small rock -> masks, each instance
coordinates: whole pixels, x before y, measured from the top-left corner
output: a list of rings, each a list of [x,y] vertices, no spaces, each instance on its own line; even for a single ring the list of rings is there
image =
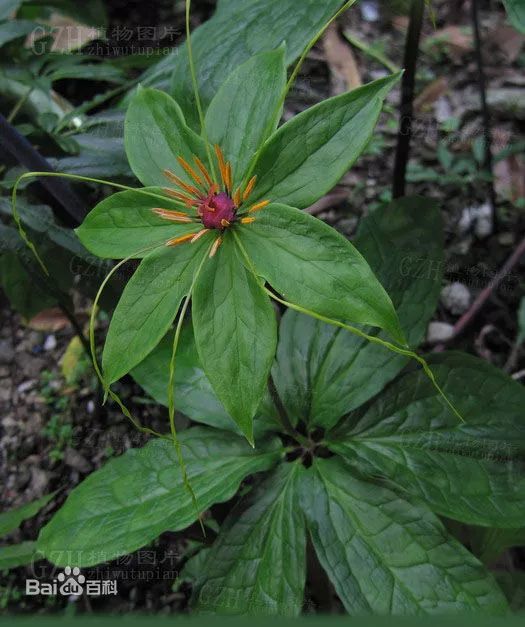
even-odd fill
[[[455,282],[445,287],[444,287],[441,293],[441,301],[445,308],[453,314],[456,315],[462,315],[468,308],[471,301],[471,295],[469,289],[463,284],[459,282]]]
[[[35,385],[36,381],[34,380],[27,380],[17,386],[17,391],[19,394],[23,394],[32,389]]]
[[[10,370],[8,366],[3,365],[1,366],[0,367],[0,379],[7,378],[10,374]]]
[[[89,414],[93,414],[95,410],[95,404],[93,400],[89,400],[87,404],[87,413]]]
[[[45,351],[51,351],[55,349],[57,345],[57,341],[55,336],[53,335],[48,335],[44,343],[43,347]]]
[[[428,343],[434,344],[447,341],[452,338],[454,332],[454,328],[452,324],[441,322],[431,322],[428,327],[427,335],[427,339]]]
[[[487,98],[488,104],[493,111],[505,117],[509,117],[513,119],[525,120],[525,89],[521,88],[499,88],[495,89],[489,89],[487,93]]]
[[[377,22],[380,16],[379,9],[377,1],[369,0],[363,0],[360,4],[361,14],[363,19],[368,22]]]
[[[12,342],[9,340],[0,340],[0,364],[9,364],[14,360],[15,354]]]
[[[69,447],[65,449],[63,460],[65,464],[78,471],[81,473],[86,474],[92,470],[92,466],[89,461],[73,448]]]
[[[18,424],[16,420],[14,419],[12,415],[9,415],[5,417],[1,420],[2,426],[6,433],[11,435],[15,433],[18,429]]]
[[[0,402],[7,402],[11,400],[11,385],[6,385],[6,384],[5,380],[0,387]]]
[[[482,240],[492,234],[493,228],[493,221],[492,210],[489,204],[487,203],[478,207],[470,207],[463,210],[458,226],[460,234],[465,234],[473,228],[475,235]]]
[[[39,467],[35,465],[30,467],[31,481],[29,490],[31,494],[32,498],[38,498],[42,496],[47,490],[50,479],[50,473]]]

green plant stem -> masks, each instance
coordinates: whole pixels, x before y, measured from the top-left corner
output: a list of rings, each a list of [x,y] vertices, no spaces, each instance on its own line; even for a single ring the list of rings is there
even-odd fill
[[[213,159],[205,125],[205,119],[201,102],[196,74],[191,38],[190,16],[191,8],[191,0],[186,0],[186,15],[185,15],[188,57],[192,82],[201,129],[201,133],[205,142],[208,158],[213,180],[218,183]]]
[[[198,516],[204,538],[207,534],[199,511],[197,499],[189,481],[180,443],[177,434],[175,422],[175,404],[174,391],[176,360],[176,356],[183,322],[197,281],[202,269],[211,249],[211,245],[206,250],[200,263],[193,277],[193,280],[180,312],[175,331],[169,368],[168,391],[168,408],[171,436],[176,450],[183,481],[186,488],[190,494],[194,508]]]
[[[27,101],[32,92],[34,88],[32,85],[19,99],[15,104],[6,118],[9,123],[12,124],[15,118],[20,110]]]
[[[113,267],[103,280],[96,295],[92,306],[90,318],[89,333],[90,348],[93,365],[98,378],[104,389],[105,397],[109,396],[120,408],[122,412],[131,422],[135,428],[144,433],[167,439],[169,436],[164,435],[146,427],[143,427],[139,420],[134,417],[117,394],[111,390],[109,385],[105,381],[99,366],[96,354],[95,333],[95,321],[98,308],[98,304],[105,287],[111,278],[118,270],[123,265],[138,255],[160,246],[150,246],[135,253],[122,260]]]
[[[383,54],[371,46],[348,31],[344,31],[344,36],[350,44],[361,51],[366,55],[378,62],[385,67],[392,73],[396,73],[400,71],[400,68]]]

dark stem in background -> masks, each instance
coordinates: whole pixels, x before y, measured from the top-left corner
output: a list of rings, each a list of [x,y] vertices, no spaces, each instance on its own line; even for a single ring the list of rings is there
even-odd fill
[[[404,61],[405,72],[402,81],[402,89],[400,109],[400,120],[394,168],[393,191],[393,199],[405,196],[407,166],[410,154],[410,148],[413,126],[413,116],[417,62],[425,7],[425,0],[412,0],[406,43]]]
[[[487,185],[492,212],[493,220],[496,220],[496,197],[493,180],[492,132],[490,114],[487,102],[486,87],[486,79],[483,62],[482,45],[480,28],[478,0],[471,0],[472,19],[475,44],[475,50],[478,78],[478,82],[481,104],[483,122],[484,144],[484,167],[489,174],[491,178]]]
[[[0,143],[20,164],[32,171],[50,172],[54,171],[50,164],[31,144],[27,139],[23,136],[0,113]],[[84,204],[67,182],[53,177],[39,179],[41,185],[48,191],[64,210],[60,216],[67,223],[78,225],[82,222],[86,214]]]

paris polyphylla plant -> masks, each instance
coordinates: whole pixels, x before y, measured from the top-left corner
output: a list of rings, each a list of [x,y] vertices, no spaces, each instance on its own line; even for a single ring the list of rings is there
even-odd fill
[[[132,170],[145,187],[140,190],[109,183],[124,190],[102,201],[90,213],[76,233],[89,251],[103,258],[121,259],[101,286],[101,291],[120,266],[133,258],[142,260],[124,291],[111,320],[102,358],[102,373],[95,358],[95,366],[107,392],[133,421],[130,413],[110,387],[151,353],[172,325],[178,311],[169,379],[169,412],[172,438],[176,441],[173,383],[180,330],[191,300],[196,347],[204,369],[219,399],[253,446],[253,418],[266,389],[277,342],[277,325],[271,300],[343,328],[395,352],[418,360],[447,404],[446,400],[425,361],[409,349],[392,302],[362,256],[347,239],[330,227],[303,211],[331,189],[359,156],[370,139],[386,95],[399,79],[399,75],[389,76],[314,106],[278,128],[284,100],[300,66],[286,81],[285,46],[256,55],[238,67],[218,90],[204,116],[197,88],[194,95],[201,122],[200,135],[187,125],[180,107],[169,95],[154,89],[139,89],[128,108],[125,130],[126,151]],[[366,333],[362,327],[348,325],[348,321],[385,330],[394,342]],[[188,52],[194,87],[197,83],[191,48],[187,2]],[[95,353],[93,313],[90,342]],[[300,62],[326,25],[308,45]],[[68,175],[77,180],[96,180]],[[16,185],[13,193],[15,218]],[[352,3],[348,2],[332,19]]]

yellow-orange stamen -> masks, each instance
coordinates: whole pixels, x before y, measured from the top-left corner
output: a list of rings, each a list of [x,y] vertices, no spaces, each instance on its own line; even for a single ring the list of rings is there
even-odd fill
[[[211,249],[210,251],[209,258],[210,258],[214,257],[223,240],[222,239],[221,237],[218,237],[213,244]]]
[[[164,175],[170,180],[190,194],[197,197],[201,196],[201,192],[195,187],[187,184],[179,177],[169,170],[164,170]]]
[[[193,236],[190,243],[194,243],[195,242],[205,235],[205,234],[209,232],[209,229],[203,229]]]
[[[230,163],[228,162],[225,169],[226,179],[225,183],[226,185],[227,191],[230,192],[232,188],[232,168]]]
[[[260,210],[264,208],[269,205],[271,201],[269,200],[264,200],[252,206],[248,211],[248,213],[252,213]]]
[[[225,219],[221,219],[221,226],[223,226],[225,228],[230,226],[230,222],[229,221]]]
[[[202,161],[196,156],[194,156],[194,160],[197,166],[204,177],[208,185],[211,186],[213,182],[212,181],[211,177]]]
[[[237,208],[240,206],[241,202],[241,189],[239,188],[238,187],[234,194],[233,199],[234,203]]]
[[[252,217],[245,217],[240,219],[241,224],[250,224],[256,221],[256,218]]]
[[[189,207],[200,204],[201,201],[191,198],[180,192],[178,192],[169,188],[163,188],[163,191],[170,196],[184,203]]]
[[[215,145],[215,150],[217,157],[222,181],[226,188],[228,187],[227,183],[228,177],[227,170],[227,166],[221,148],[217,145]]]
[[[153,208],[152,212],[164,219],[171,221],[185,223],[189,223],[193,221],[191,217],[181,212],[159,208]]]
[[[203,183],[201,178],[195,171],[187,162],[183,157],[179,156],[177,159],[179,163],[190,177],[194,180],[197,185],[202,185]]]
[[[257,177],[256,175],[251,178],[244,191],[243,196],[243,201],[247,200],[251,194],[254,188],[257,181]]]
[[[185,235],[174,238],[171,239],[166,242],[166,246],[175,246],[183,243],[187,241],[192,239],[194,237],[195,233],[190,233]]]

